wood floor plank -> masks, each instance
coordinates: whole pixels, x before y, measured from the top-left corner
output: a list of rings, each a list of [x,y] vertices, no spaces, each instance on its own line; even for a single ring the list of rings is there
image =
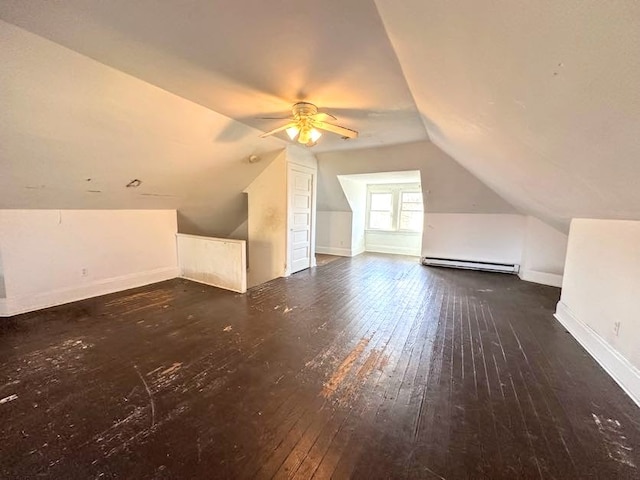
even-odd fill
[[[368,254],[331,260],[322,266],[256,287],[241,295],[178,279],[6,319],[0,320],[0,478],[314,478],[473,479],[528,478],[640,478],[640,411],[552,316],[560,290],[528,283],[508,275],[424,267],[411,257]]]

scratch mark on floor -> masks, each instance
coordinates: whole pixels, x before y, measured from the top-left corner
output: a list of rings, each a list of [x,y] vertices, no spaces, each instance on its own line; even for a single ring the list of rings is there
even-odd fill
[[[592,412],[592,417],[594,421],[605,441],[605,446],[609,457],[617,462],[633,468],[637,467],[629,455],[632,451],[632,447],[628,446],[626,441],[626,437],[622,432],[622,426],[618,420],[606,418],[602,419]]]
[[[174,372],[178,370],[182,365],[182,363],[180,362],[176,362],[170,367],[160,373],[160,375],[166,375]]]
[[[19,395],[13,394],[11,395],[10,395],[1,399],[0,400],[0,404],[2,404],[10,402],[17,399]]]
[[[1,390],[7,387],[14,385],[16,385],[20,383],[20,380],[13,380],[15,381],[11,381],[1,386],[0,385],[0,390]]]
[[[154,400],[153,395],[147,383],[137,367],[137,365],[134,365],[134,370],[135,368],[136,372],[143,383],[146,390],[149,396],[150,403],[152,415],[151,426],[152,428],[155,424],[155,404]]]
[[[441,480],[445,480],[447,479],[443,477],[435,472],[429,468],[425,466],[422,467],[428,472],[435,476]]]

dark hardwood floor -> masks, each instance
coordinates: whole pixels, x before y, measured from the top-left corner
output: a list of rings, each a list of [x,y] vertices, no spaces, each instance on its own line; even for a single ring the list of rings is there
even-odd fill
[[[344,259],[251,289],[245,296],[181,280],[175,280],[0,321],[0,478],[7,479],[269,478],[570,479],[640,478],[640,410],[552,317],[560,290],[522,282],[513,276],[423,267],[414,258],[366,255]]]

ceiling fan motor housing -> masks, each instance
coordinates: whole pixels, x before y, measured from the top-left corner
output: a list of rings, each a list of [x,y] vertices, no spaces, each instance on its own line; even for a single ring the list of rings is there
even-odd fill
[[[317,114],[318,112],[316,105],[310,103],[304,102],[299,102],[294,104],[292,110],[293,116],[297,118],[303,117],[310,116]]]

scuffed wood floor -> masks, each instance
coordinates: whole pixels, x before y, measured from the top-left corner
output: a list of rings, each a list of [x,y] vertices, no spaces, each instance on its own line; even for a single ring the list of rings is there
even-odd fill
[[[552,317],[559,290],[525,283],[512,276],[421,267],[415,258],[364,255],[341,260],[251,289],[245,296],[176,280],[0,321],[0,477],[4,479],[213,478],[311,478],[530,479],[640,478],[640,411]]]

